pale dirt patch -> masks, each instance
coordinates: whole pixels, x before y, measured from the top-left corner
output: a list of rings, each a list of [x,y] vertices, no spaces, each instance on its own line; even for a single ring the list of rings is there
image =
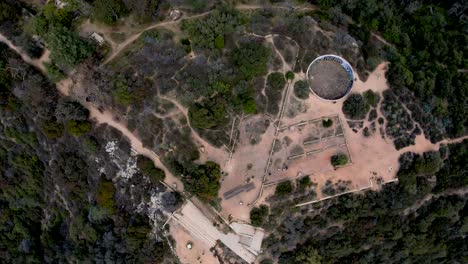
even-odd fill
[[[178,257],[181,263],[186,264],[193,264],[198,263],[202,264],[207,263],[219,263],[218,259],[210,251],[210,246],[202,242],[193,239],[191,235],[175,221],[171,220],[169,223],[170,227],[170,234],[176,242],[175,249]],[[192,248],[188,250],[187,245],[189,242],[192,243]]]
[[[242,236],[232,232],[223,233],[215,226],[213,221],[207,218],[200,209],[195,206],[191,201],[187,200],[180,210],[173,214],[173,219],[178,223],[192,235],[192,237],[201,243],[204,243],[210,247],[216,246],[217,241],[219,241],[232,250],[236,254],[249,263],[254,262],[257,254],[249,246],[242,244]]]
[[[296,116],[292,118],[284,117],[281,123],[283,127],[304,121],[334,115],[338,115],[341,121],[341,125],[345,136],[348,148],[341,146],[328,149],[320,153],[314,154],[307,158],[302,158],[290,163],[288,171],[272,172],[272,181],[296,177],[299,172],[306,174],[312,174],[311,179],[318,184],[317,189],[318,199],[322,197],[320,190],[327,180],[331,180],[335,182],[339,180],[352,182],[350,188],[360,188],[370,186],[370,178],[374,176],[382,177],[385,182],[393,180],[399,167],[398,160],[401,153],[408,150],[396,151],[392,141],[383,139],[378,132],[368,138],[364,137],[361,132],[354,133],[345,122],[347,121],[341,110],[344,99],[333,102],[328,102],[312,95],[305,101],[309,106],[307,113],[300,113]],[[369,76],[368,81],[364,82],[357,80],[354,85],[352,92],[363,92],[370,89],[380,93],[389,88],[385,78],[385,72],[387,64],[383,63]],[[339,152],[348,153],[348,149],[352,163],[342,168],[335,169],[331,166],[330,161],[331,156]],[[317,143],[317,147],[326,147],[328,141]],[[300,140],[297,135],[293,135],[289,136],[296,140]],[[341,142],[339,138],[333,138],[331,141]],[[380,125],[376,124],[378,130]],[[336,119],[333,124],[336,125]]]
[[[270,150],[275,130],[271,123],[265,133],[260,136],[260,141],[253,145],[251,143],[251,138],[257,138],[254,131],[250,133],[245,129],[249,124],[252,125],[257,122],[262,122],[265,118],[264,116],[256,115],[244,119],[239,126],[240,131],[239,142],[233,154],[232,158],[223,169],[228,175],[223,178],[220,191],[220,196],[227,191],[244,184],[248,181],[255,183],[255,189],[245,192],[230,199],[222,201],[222,215],[226,217],[230,215],[235,219],[248,221],[251,208],[247,205],[253,202],[256,198],[261,186],[265,168]],[[248,169],[250,163],[252,167]]]

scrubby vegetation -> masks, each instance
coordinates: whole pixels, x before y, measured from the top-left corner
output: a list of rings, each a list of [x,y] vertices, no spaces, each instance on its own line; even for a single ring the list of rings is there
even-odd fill
[[[374,108],[377,107],[378,104],[380,100],[380,97],[378,93],[372,91],[372,90],[368,90],[364,92],[363,95],[366,101],[370,106]]]
[[[369,105],[367,102],[365,97],[358,93],[353,93],[344,101],[342,109],[346,117],[352,119],[364,119],[366,116],[369,110]]]
[[[278,195],[282,196],[288,194],[292,192],[294,187],[293,186],[291,182],[292,181],[285,181],[283,182],[282,182],[277,185],[275,190],[275,194]]]
[[[157,184],[160,181],[164,181],[165,177],[165,175],[164,171],[159,168],[155,167],[154,162],[150,159],[141,155],[139,155],[137,159],[137,164],[138,168],[142,171],[142,173],[148,177],[153,184]]]
[[[310,89],[309,91],[309,86],[307,82],[302,80],[301,80],[294,82],[294,92],[295,96],[301,99],[308,99],[309,97]]]
[[[254,226],[256,226],[261,227],[264,223],[268,214],[269,211],[268,206],[264,205],[259,206],[261,207],[255,207],[251,210],[250,215],[250,223]]]
[[[128,14],[128,10],[123,1],[121,0],[95,0],[93,3],[93,18],[99,22],[107,24],[112,24],[116,23],[119,19]]]
[[[333,155],[331,158],[331,164],[335,167],[346,165],[348,162],[348,156],[346,154],[340,153],[339,154]]]
[[[239,48],[234,49],[232,53],[232,60],[234,64],[238,67],[238,69],[245,79],[250,79],[256,76],[260,76],[266,74],[267,70],[267,63],[270,52],[270,50],[261,43],[257,42],[247,42],[240,44]]]

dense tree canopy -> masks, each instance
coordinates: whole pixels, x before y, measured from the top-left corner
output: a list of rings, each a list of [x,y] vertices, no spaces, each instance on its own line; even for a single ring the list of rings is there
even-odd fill
[[[259,207],[255,207],[251,210],[250,215],[250,223],[254,226],[262,226],[262,225],[266,219],[267,218],[269,209],[268,208],[266,205],[262,205]]]
[[[224,47],[224,37],[235,32],[235,31],[243,22],[243,15],[231,7],[221,4],[218,8],[214,10],[206,17],[184,21],[182,28],[187,31],[194,45],[198,47],[212,49]]]
[[[210,201],[218,196],[218,191],[220,187],[221,172],[219,165],[211,161],[209,161],[204,164],[200,165],[196,165],[188,171],[188,175],[184,176],[183,180],[184,180],[187,190],[195,194],[205,201]]]
[[[361,94],[357,93],[354,93],[350,95],[346,99],[343,104],[342,110],[346,117],[353,119],[363,119],[366,117],[367,113],[369,110],[369,106],[366,100]]]
[[[248,42],[246,43],[241,43],[239,47],[235,49],[232,53],[232,58],[233,62],[238,68],[243,77],[247,79],[266,74],[267,70],[267,62],[270,54],[270,50],[261,43],[253,42]]]
[[[227,114],[227,106],[225,101],[221,98],[218,97],[205,100],[201,103],[196,103],[189,108],[189,116],[192,127],[208,129],[225,125],[228,121]]]
[[[93,18],[100,22],[107,24],[113,24],[117,22],[120,18],[128,14],[128,10],[123,1],[121,0],[95,0],[93,3]]]
[[[148,176],[151,182],[155,184],[159,182],[160,181],[164,181],[165,175],[164,171],[159,168],[155,167],[154,162],[150,159],[141,155],[139,155],[137,161],[137,165],[144,175]]]
[[[463,71],[467,66],[466,54],[468,45],[465,28],[466,24],[465,19],[466,15],[461,7],[460,2],[433,0],[421,2],[352,0],[351,1],[325,0],[323,1],[313,1],[326,11],[323,17],[342,27],[348,24],[338,23],[337,17],[350,16],[354,21],[348,25],[348,30],[364,42],[364,55],[370,58],[377,55],[372,47],[370,31],[379,32],[385,40],[392,44],[387,49],[387,59],[391,62],[387,76],[390,84],[394,89],[408,88],[413,91],[418,99],[418,105],[412,107],[413,112],[420,112],[423,106],[426,114],[415,116],[426,130],[431,138],[437,136],[439,125],[451,136],[463,134],[468,124],[468,116],[466,91],[467,73]],[[442,116],[436,116],[438,99],[442,100],[446,113]]]
[[[161,262],[167,252],[165,242],[157,242],[152,236],[153,226],[145,212],[136,213],[130,200],[120,186],[114,182],[119,180],[116,176],[118,169],[110,158],[107,152],[100,152],[99,143],[107,143],[110,137],[117,141],[122,138],[109,135],[110,131],[103,129],[96,133],[87,120],[87,111],[69,99],[61,100],[55,88],[43,77],[23,62],[2,44],[0,44],[0,128],[0,255],[3,263],[54,263],[85,262],[91,259],[98,262],[115,262],[142,263]],[[70,121],[75,123],[74,127],[85,122],[90,126],[86,129],[87,137],[76,137],[64,135],[62,127]],[[133,198],[143,202],[142,194],[157,190],[144,189],[141,178],[135,178]],[[25,73],[24,78],[5,69],[21,66]],[[17,94],[12,93],[12,83],[24,88],[24,92]],[[118,146],[119,155],[125,154],[130,157],[129,149]]]
[[[49,32],[47,36],[49,48],[53,51],[50,56],[53,61],[59,64],[75,65],[84,59],[89,56],[93,49],[88,43],[84,41],[75,33],[71,32],[64,28],[55,28]]]

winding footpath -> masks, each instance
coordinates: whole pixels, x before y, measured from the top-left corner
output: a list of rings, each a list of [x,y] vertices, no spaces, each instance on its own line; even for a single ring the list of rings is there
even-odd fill
[[[133,150],[140,154],[149,158],[154,162],[156,166],[164,170],[166,174],[166,177],[164,181],[165,184],[172,188],[176,183],[177,191],[183,191],[183,183],[176,177],[164,166],[155,152],[145,147],[140,139],[123,124],[115,120],[114,114],[107,110],[100,112],[97,107],[88,102],[81,100],[80,103],[90,112],[90,119],[94,121],[98,124],[106,124],[120,131],[129,141]],[[24,61],[34,67],[45,75],[46,73],[46,69],[44,63],[48,61],[48,57],[50,52],[46,49],[43,56],[38,59],[32,59],[19,47],[15,45],[8,39],[4,35],[0,34],[0,41],[6,44],[11,49],[21,56]],[[64,96],[70,96],[70,92],[74,84],[71,78],[66,78],[55,85],[60,94]]]
[[[219,240],[240,257],[250,263],[254,262],[258,253],[253,251],[247,246],[243,244],[241,235],[234,232],[224,233],[213,225],[213,219],[206,215],[196,206],[192,202],[188,197],[184,206],[179,209],[181,213],[172,214],[171,218],[182,226],[195,238],[201,242],[211,247],[215,246]],[[90,111],[90,119],[98,124],[106,124],[120,131],[129,141],[133,150],[139,154],[150,158],[154,163],[156,167],[163,169],[166,175],[165,179],[162,183],[171,188],[176,184],[176,191],[183,192],[183,183],[170,172],[160,160],[159,156],[153,151],[145,147],[140,139],[121,122],[115,120],[115,114],[107,110],[101,111],[95,106],[84,100],[80,100],[80,103]],[[23,50],[12,43],[2,35],[0,35],[0,42],[4,42],[13,50],[20,55],[25,62],[36,68],[45,74],[46,70],[42,59],[31,59]],[[61,81],[56,84],[56,88],[62,96],[70,96],[75,82],[69,77]],[[185,115],[182,105],[176,104]],[[65,206],[67,208],[66,200],[64,200]]]

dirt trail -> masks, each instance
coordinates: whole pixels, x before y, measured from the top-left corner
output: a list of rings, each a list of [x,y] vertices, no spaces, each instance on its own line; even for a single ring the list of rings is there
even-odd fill
[[[26,52],[25,52],[19,47],[15,45],[8,39],[2,34],[0,32],[0,42],[2,42],[6,44],[9,48],[13,50],[18,54],[20,55],[23,60],[24,61],[29,64],[33,66],[39,70],[44,74],[46,73],[46,69],[44,65],[45,62],[50,62],[49,58],[50,52],[46,49],[40,59],[33,59],[28,56]]]
[[[209,160],[213,161],[221,165],[221,166],[225,165],[228,160],[229,156],[227,152],[223,148],[219,148],[215,147],[200,136],[189,124],[189,128],[191,129],[191,134],[192,138],[198,147],[203,147],[203,151],[200,156],[200,162],[205,162]],[[168,96],[163,95],[159,94],[159,98],[166,100],[174,104],[178,110],[183,114],[189,123],[188,109],[176,100]]]
[[[139,32],[134,34],[130,36],[124,41],[122,43],[115,45],[117,46],[115,50],[113,50],[111,55],[103,62],[103,65],[107,64],[120,54],[125,48],[139,38],[143,33],[147,31],[158,27],[162,27],[166,26],[180,23],[183,19],[192,19],[204,16],[212,12],[208,11],[203,13],[191,16],[186,17],[182,16],[179,20],[175,21],[171,21],[159,22],[152,24],[148,26]]]
[[[430,141],[421,134],[421,135],[417,136],[415,140],[415,145],[410,146],[399,150],[400,155],[401,154],[407,152],[413,152],[421,154],[428,151],[438,151],[440,147],[440,145],[445,144],[452,144],[459,143],[466,139],[468,139],[468,135],[453,139],[445,139],[435,143],[430,142]]]
[[[407,215],[411,213],[416,211],[425,204],[425,203],[434,198],[437,198],[445,196],[455,195],[462,196],[468,194],[468,188],[461,188],[463,189],[447,190],[438,194],[429,194],[422,199],[418,201],[412,206],[405,209],[403,213],[405,215]]]
[[[178,191],[183,191],[183,185],[179,179],[172,175],[166,167],[161,162],[158,155],[154,152],[144,147],[140,139],[129,130],[125,125],[114,120],[114,116],[111,112],[107,111],[100,112],[95,106],[90,103],[81,101],[81,103],[90,111],[90,119],[94,120],[99,124],[107,124],[122,132],[122,134],[128,138],[133,149],[140,154],[152,159],[156,166],[164,170],[166,174],[165,183],[171,186],[175,183]],[[47,60],[49,52],[48,50],[45,51],[43,56],[39,59],[32,59],[20,48],[16,46],[4,36],[0,34],[0,41],[8,45],[13,50],[19,54],[25,62],[35,67],[45,74],[46,70],[43,64]],[[56,87],[61,94],[68,97],[74,84],[71,78],[67,78],[57,83]]]
[[[121,43],[114,45],[116,49],[112,51],[112,53],[103,63],[103,65],[107,64],[120,54],[125,48],[139,38],[144,32],[155,28],[178,24],[184,19],[192,19],[205,16],[213,11],[208,11],[203,13],[195,15],[185,17],[184,15],[176,21],[172,21],[158,22],[150,25],[144,28],[137,33],[133,34]],[[126,29],[127,32],[131,30],[125,24],[124,28],[120,27],[108,27],[100,25],[93,24],[88,20],[85,25],[86,28],[95,31],[99,33],[105,33],[122,32],[122,29]],[[264,8],[264,6],[258,5],[238,5],[235,9],[242,10],[252,10]],[[318,8],[314,6],[304,6],[294,9],[302,11],[308,10],[315,10]],[[291,10],[291,8],[282,6],[272,6],[269,8],[277,8],[282,9]],[[114,44],[114,40],[109,42]]]
[[[143,146],[142,141],[134,133],[129,130],[125,124],[120,121],[116,121],[115,117],[116,115],[111,112],[107,110],[101,112],[91,103],[84,101],[79,102],[88,109],[90,113],[90,119],[94,120],[98,124],[106,124],[120,131],[124,136],[128,138],[132,148],[138,153],[149,158],[154,162],[156,166],[164,170],[166,177],[164,182],[172,187],[175,183],[177,186],[177,191],[183,191],[183,186],[182,182],[169,171],[161,162],[158,155],[153,151]],[[65,96],[69,96],[72,88],[74,84],[72,80],[68,78],[57,83],[57,89]]]
[[[307,11],[311,11],[316,10],[319,8],[318,7],[311,5],[306,6],[306,5],[296,7],[290,6],[283,6],[275,5],[267,6],[263,5],[247,4],[241,4],[236,6],[236,9],[241,10],[246,10],[265,9],[272,8],[290,10]]]

